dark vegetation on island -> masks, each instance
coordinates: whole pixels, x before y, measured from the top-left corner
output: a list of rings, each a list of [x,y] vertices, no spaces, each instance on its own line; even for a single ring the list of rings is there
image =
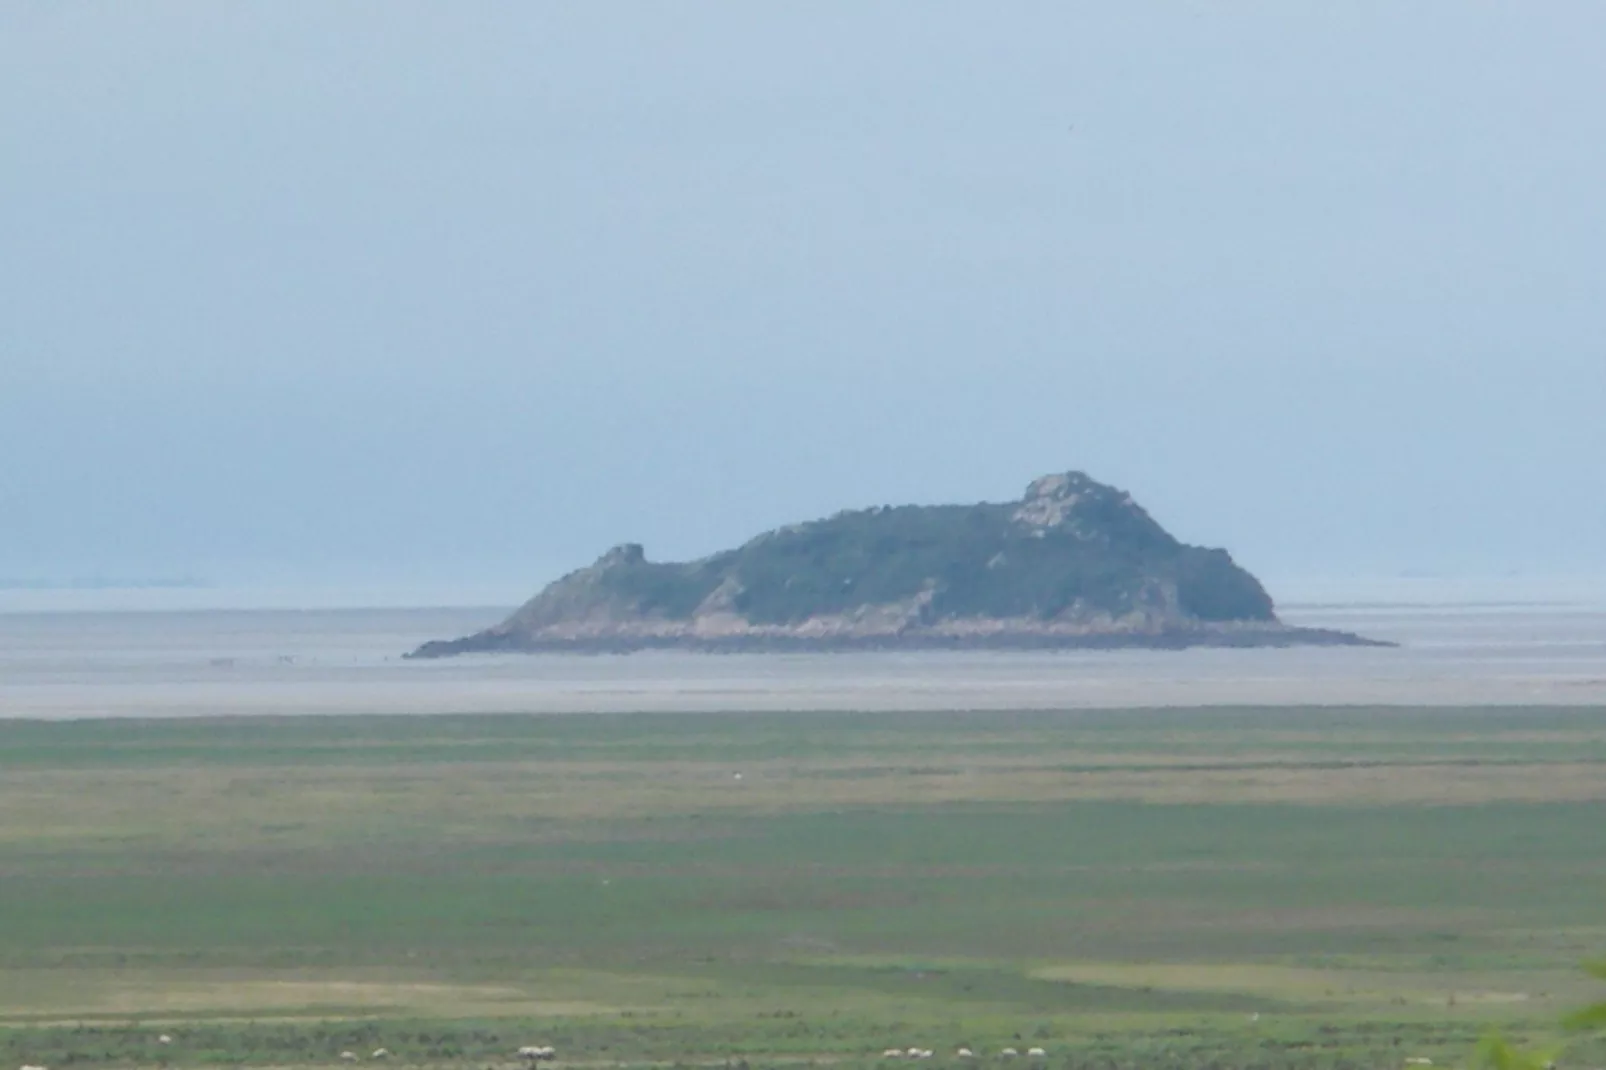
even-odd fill
[[[1174,538],[1126,493],[1075,472],[1036,479],[1019,502],[869,508],[767,532],[734,549],[685,563],[648,561],[640,544],[624,544],[550,585],[503,623],[469,637],[426,643],[410,656],[431,657],[471,652],[528,651],[623,652],[657,647],[710,651],[1005,648],[1350,645],[1370,642],[1348,633],[1286,626],[1278,620],[1271,597],[1225,550],[1190,546]]]

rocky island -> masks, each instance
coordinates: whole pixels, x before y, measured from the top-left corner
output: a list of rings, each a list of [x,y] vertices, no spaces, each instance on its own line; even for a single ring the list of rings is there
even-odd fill
[[[638,543],[616,546],[591,565],[556,580],[496,627],[462,638],[428,642],[407,656],[425,658],[476,652],[624,652],[660,648],[718,652],[888,649],[1372,645],[1370,640],[1342,632],[1282,624],[1264,587],[1223,550],[1189,546],[1175,539],[1126,493],[1075,471],[1036,479],[1017,502],[958,505],[876,507],[768,531],[737,548],[683,564],[649,561]]]

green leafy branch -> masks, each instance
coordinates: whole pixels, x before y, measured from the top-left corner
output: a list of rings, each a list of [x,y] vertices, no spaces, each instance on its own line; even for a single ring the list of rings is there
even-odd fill
[[[1563,1044],[1544,1048],[1518,1048],[1497,1035],[1491,1035],[1479,1044],[1473,1063],[1474,1070],[1554,1070],[1557,1059],[1563,1051]],[[1566,1029],[1574,1031],[1595,1031],[1606,1029],[1606,1001],[1601,1001],[1567,1015],[1561,1022]],[[1583,968],[1590,976],[1606,981],[1606,959],[1583,964]]]
[[[1601,1001],[1568,1015],[1563,1023],[1567,1029],[1583,1031],[1594,1031],[1606,1029],[1606,1001]],[[1583,968],[1591,976],[1606,982],[1606,959],[1586,963]]]
[[[1490,1035],[1479,1044],[1473,1064],[1476,1070],[1553,1070],[1556,1058],[1561,1054],[1560,1045],[1540,1049],[1518,1048],[1497,1035]]]

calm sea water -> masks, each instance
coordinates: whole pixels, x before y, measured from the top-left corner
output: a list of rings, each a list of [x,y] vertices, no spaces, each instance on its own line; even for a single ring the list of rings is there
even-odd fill
[[[1606,605],[1549,603],[1510,605],[1305,605],[1282,610],[1290,623],[1341,628],[1403,644],[1397,649],[1327,649],[713,656],[663,653],[617,656],[487,656],[424,662],[403,661],[399,655],[427,639],[463,635],[502,618],[503,608],[0,613],[0,718],[215,716],[266,714],[832,709],[976,709],[1237,704],[1606,704]]]

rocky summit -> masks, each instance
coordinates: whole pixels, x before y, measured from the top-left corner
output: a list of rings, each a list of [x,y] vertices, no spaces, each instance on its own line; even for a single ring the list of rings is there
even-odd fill
[[[1349,633],[1292,627],[1279,622],[1266,589],[1223,550],[1189,546],[1175,539],[1126,493],[1075,471],[1036,479],[1017,502],[958,505],[881,507],[852,511],[767,532],[734,549],[685,563],[651,562],[640,544],[618,545],[589,566],[556,580],[500,624],[471,636],[425,643],[411,657],[506,651],[622,652],[653,648],[717,651],[870,649],[1242,646],[1369,643]]]

